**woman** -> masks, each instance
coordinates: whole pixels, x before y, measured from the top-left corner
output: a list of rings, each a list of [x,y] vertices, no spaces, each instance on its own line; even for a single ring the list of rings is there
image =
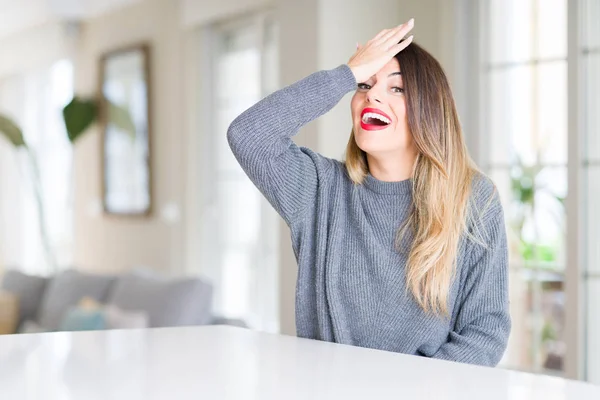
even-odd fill
[[[476,170],[468,156],[448,82],[439,63],[409,38],[402,40],[414,25],[412,20],[393,29],[383,31],[360,48],[347,63],[332,70],[317,72],[267,97],[237,117],[228,130],[229,144],[244,170],[290,227],[299,268],[296,297],[296,332],[302,337],[487,366],[497,365],[504,351],[509,333],[507,248],[502,208],[492,182]],[[352,90],[356,90],[351,105],[353,126],[344,163],[328,159],[308,149],[296,146],[290,138],[303,126],[327,112]]]

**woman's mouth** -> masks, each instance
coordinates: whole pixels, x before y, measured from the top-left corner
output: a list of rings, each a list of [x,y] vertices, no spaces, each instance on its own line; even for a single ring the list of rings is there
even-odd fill
[[[391,122],[391,118],[381,111],[373,108],[365,108],[361,114],[361,125],[362,129],[367,130],[381,130],[386,128]]]

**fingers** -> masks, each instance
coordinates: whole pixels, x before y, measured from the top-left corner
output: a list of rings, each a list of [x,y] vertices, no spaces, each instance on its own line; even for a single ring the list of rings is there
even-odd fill
[[[413,34],[406,39],[399,43],[392,45],[388,51],[388,53],[392,55],[392,56],[400,52],[406,48],[413,40]]]
[[[399,30],[392,35],[391,36],[386,43],[389,47],[391,47],[399,43],[412,29],[414,25],[415,24],[408,24],[408,25]]]
[[[371,41],[372,42],[378,41],[381,38],[389,33],[393,29],[384,29],[375,36]]]
[[[409,21],[394,28],[390,30],[384,35],[380,36],[378,40],[378,44],[385,44],[390,47],[396,44],[411,31],[414,26],[414,18],[411,18]],[[388,43],[392,41],[394,43]]]

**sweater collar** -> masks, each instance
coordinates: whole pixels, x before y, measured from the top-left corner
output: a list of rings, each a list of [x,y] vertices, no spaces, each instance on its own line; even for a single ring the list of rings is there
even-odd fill
[[[401,181],[391,182],[381,181],[376,179],[369,173],[366,177],[364,181],[364,185],[369,189],[374,192],[382,194],[412,194],[412,180],[408,179]]]

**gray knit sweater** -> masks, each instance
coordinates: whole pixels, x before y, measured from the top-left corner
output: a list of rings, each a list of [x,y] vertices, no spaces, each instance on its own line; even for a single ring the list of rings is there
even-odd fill
[[[369,175],[364,184],[357,186],[349,180],[342,163],[322,156],[308,149],[296,146],[290,138],[304,125],[324,114],[337,104],[344,95],[356,88],[356,81],[347,64],[334,69],[317,72],[265,98],[236,118],[229,128],[228,139],[233,152],[246,173],[290,227],[293,245],[299,268],[296,292],[296,314],[297,334],[301,337],[468,363],[495,366],[505,350],[510,330],[508,287],[507,247],[502,207],[491,182],[481,175],[473,182],[472,209],[482,210],[478,230],[487,247],[465,237],[461,242],[456,274],[449,297],[450,318],[441,318],[424,312],[406,289],[405,274],[407,253],[394,247],[395,235],[410,211],[412,181],[382,182]]]

